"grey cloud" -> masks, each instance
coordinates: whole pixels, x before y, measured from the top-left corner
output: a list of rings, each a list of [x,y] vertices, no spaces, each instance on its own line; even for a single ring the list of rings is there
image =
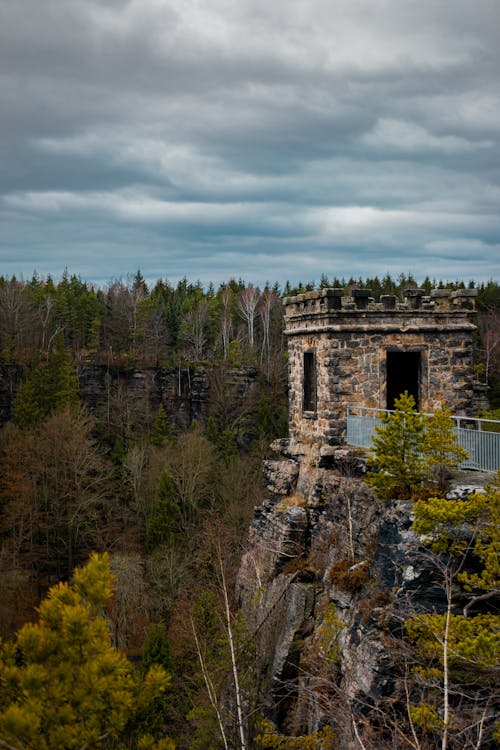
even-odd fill
[[[0,0],[1,137],[0,214],[3,230],[0,245],[1,272],[30,272],[33,261],[40,272],[60,273],[63,267],[104,277],[122,275],[141,264],[146,275],[169,263],[171,274],[224,278],[227,274],[282,279],[283,268],[292,279],[319,277],[333,263],[336,274],[414,271],[422,264],[451,269],[484,278],[498,272],[499,200],[498,76],[500,64],[496,35],[500,14],[497,2],[452,3],[351,0],[312,0],[308,3],[214,0],[208,5],[182,0],[46,0]]]

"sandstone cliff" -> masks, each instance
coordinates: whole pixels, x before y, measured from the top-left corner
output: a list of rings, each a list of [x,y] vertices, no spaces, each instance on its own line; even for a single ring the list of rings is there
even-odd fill
[[[411,505],[399,503],[385,504],[375,498],[363,479],[363,459],[353,450],[282,440],[272,446],[281,454],[278,460],[265,462],[264,470],[269,499],[256,510],[247,551],[243,557],[237,583],[238,602],[254,636],[257,659],[255,679],[263,715],[283,734],[294,736],[307,735],[328,723],[335,727],[335,750],[353,750],[361,747],[356,738],[356,724],[369,726],[374,739],[366,747],[377,748],[377,733],[395,734],[394,747],[405,747],[397,738],[397,709],[391,707],[404,698],[404,678],[400,653],[397,647],[400,624],[410,606],[441,607],[444,593],[434,573],[423,565],[418,541],[411,529]]]
[[[216,399],[233,400],[238,408],[255,391],[258,372],[255,367],[232,367],[225,364],[203,364],[169,368],[157,367],[129,367],[117,365],[97,365],[81,363],[76,366],[81,399],[94,415],[101,416],[109,407],[110,402],[120,400],[137,412],[137,420],[143,419],[163,404],[176,430],[182,432],[188,429],[194,419],[204,424]],[[0,426],[10,419],[16,395],[23,379],[23,367],[16,365],[0,365]]]

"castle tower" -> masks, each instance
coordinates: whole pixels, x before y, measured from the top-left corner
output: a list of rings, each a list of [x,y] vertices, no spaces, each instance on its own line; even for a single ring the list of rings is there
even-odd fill
[[[408,289],[403,302],[391,295],[382,296],[379,303],[374,302],[368,290],[353,290],[350,296],[343,296],[343,289],[333,288],[310,292],[285,299],[285,332],[288,338],[289,362],[289,401],[290,433],[292,437],[318,440],[337,445],[345,442],[346,410],[347,405],[393,409],[395,399],[405,390],[414,395],[419,410],[431,412],[444,403],[454,414],[471,415],[473,395],[472,340],[474,326],[476,290],[434,290],[428,298],[421,289]]]

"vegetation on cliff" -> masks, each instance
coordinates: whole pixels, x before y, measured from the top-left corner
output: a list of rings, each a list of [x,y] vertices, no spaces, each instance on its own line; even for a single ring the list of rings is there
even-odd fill
[[[466,457],[466,452],[457,445],[450,413],[445,409],[438,410],[430,419],[416,412],[414,399],[405,392],[396,402],[396,410],[383,419],[383,425],[377,428],[368,480],[382,499],[413,501],[414,529],[422,546],[420,566],[433,572],[434,584],[441,592],[441,602],[430,609],[409,601],[404,622],[403,656],[406,666],[404,681],[407,701],[405,745],[417,748],[438,747],[442,748],[491,747],[500,730],[495,724],[500,697],[496,688],[500,655],[500,619],[497,608],[500,592],[500,473],[486,491],[458,498],[446,497],[446,472]]]
[[[498,677],[498,668],[500,657],[500,616],[496,607],[500,594],[500,473],[495,482],[482,493],[458,500],[435,497],[416,502],[414,527],[428,553],[427,562],[437,570],[444,596],[444,606],[441,611],[418,611],[411,613],[404,625],[411,645],[409,704],[409,723],[421,746],[438,746],[442,748],[491,747],[494,739],[500,740]]]
[[[368,463],[369,469],[367,481],[383,499],[407,500],[422,492],[446,491],[446,473],[468,457],[467,451],[457,443],[450,411],[444,405],[429,417],[417,411],[414,397],[406,391],[395,400],[394,412],[382,414],[382,426],[375,426],[375,434],[372,439],[372,453]]]

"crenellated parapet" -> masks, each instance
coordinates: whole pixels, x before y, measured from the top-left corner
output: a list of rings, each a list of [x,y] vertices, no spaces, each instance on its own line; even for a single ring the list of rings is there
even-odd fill
[[[320,290],[308,292],[284,299],[286,329],[298,321],[324,321],[349,320],[358,321],[361,313],[367,315],[369,319],[376,320],[381,314],[385,320],[396,319],[400,316],[413,317],[417,311],[419,319],[437,322],[437,317],[447,314],[458,315],[474,313],[477,289],[462,289],[458,290],[440,289],[433,290],[430,295],[425,295],[424,289],[406,289],[403,300],[394,295],[381,295],[379,302],[375,302],[370,290],[362,289],[353,289],[350,295],[345,295],[342,288],[326,288]]]

